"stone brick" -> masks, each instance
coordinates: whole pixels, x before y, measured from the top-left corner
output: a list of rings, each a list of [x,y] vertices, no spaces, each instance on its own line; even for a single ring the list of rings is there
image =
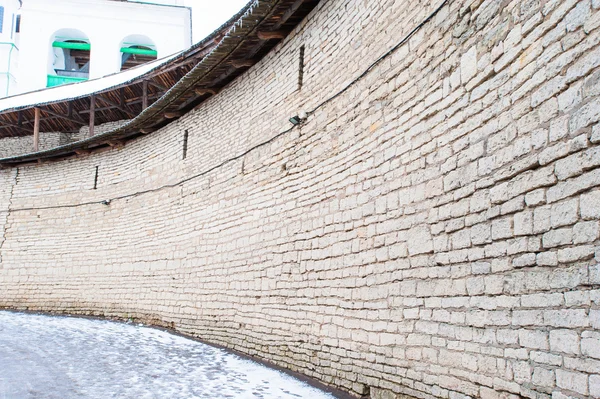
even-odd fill
[[[600,48],[595,48],[595,49],[587,51],[584,56],[580,57],[574,64],[567,69],[566,78],[569,81],[574,81],[581,77],[586,75],[592,70],[600,64],[600,59],[598,59],[598,54],[600,54]]]
[[[555,380],[554,371],[539,367],[535,367],[533,372],[532,383],[535,385],[541,386],[547,388],[552,388],[555,384]]]
[[[594,257],[595,247],[592,245],[581,245],[581,246],[558,249],[557,256],[559,263],[568,263],[582,260],[591,259]]]
[[[578,220],[579,209],[577,200],[569,200],[564,202],[558,203],[553,205],[551,209],[551,226],[554,228],[560,227],[573,224]]]
[[[600,375],[598,374],[594,374],[589,376],[589,386],[590,394],[593,398],[597,398],[600,397]]]
[[[558,387],[584,395],[588,395],[588,378],[587,374],[580,373],[557,369],[556,372],[556,383]]]
[[[595,309],[591,309],[589,312],[589,317],[590,323],[592,327],[598,330],[600,329],[600,310]]]
[[[581,217],[586,220],[600,220],[600,190],[597,190],[590,193],[581,196]]]
[[[555,168],[555,174],[559,180],[565,180],[574,176],[581,174],[583,170],[582,154],[578,154],[556,161]]]
[[[556,355],[551,354],[543,352],[531,351],[530,356],[531,360],[537,363],[550,365],[555,366],[560,366],[562,363],[562,356]]]
[[[529,253],[516,257],[513,261],[513,266],[518,268],[523,267],[532,266],[536,265],[536,254],[534,253]]]
[[[561,228],[563,229],[552,230],[544,234],[542,240],[544,248],[552,248],[563,245],[572,244],[572,228]]]
[[[481,223],[483,224],[478,224],[474,226],[470,229],[471,240],[474,245],[478,245],[492,242],[491,241],[491,225],[488,223]]]
[[[546,332],[533,330],[528,330],[521,329],[519,332],[519,343],[522,347],[534,349],[540,349],[545,350],[549,349],[548,340],[548,335]]]
[[[597,125],[594,125],[591,137],[590,136],[590,141],[595,144],[600,143],[600,124],[595,124]]]
[[[600,332],[586,331],[582,333],[581,346],[581,352],[583,355],[598,359],[600,359]]]
[[[567,112],[582,102],[583,98],[583,83],[580,82],[572,86],[567,90],[558,96],[558,101],[559,111],[563,112]]]
[[[581,192],[589,188],[597,186],[600,184],[600,169],[595,169],[582,175],[557,184],[547,190],[547,199],[548,203],[552,203],[576,194]]]
[[[564,305],[564,296],[559,293],[541,293],[537,294],[522,295],[521,299],[521,303],[523,307],[546,308],[559,307]]]
[[[568,125],[569,120],[569,116],[563,116],[554,120],[550,123],[549,136],[549,142],[555,142],[564,138],[568,136],[569,132]]]
[[[579,2],[577,6],[567,14],[564,20],[568,31],[573,31],[584,24],[586,20],[589,16],[591,12],[589,0],[585,0]]]
[[[433,251],[433,242],[431,234],[429,228],[426,226],[420,226],[410,230],[408,234],[408,251],[411,256],[420,254],[429,253]]]
[[[558,257],[556,252],[550,252],[546,251],[548,252],[544,252],[537,254],[536,263],[540,266],[554,266],[558,265]]]
[[[504,215],[514,213],[523,210],[525,206],[524,197],[525,196],[519,196],[502,204],[501,209],[501,215]]]
[[[491,266],[489,262],[476,262],[472,263],[471,268],[472,273],[477,275],[480,274],[487,274],[491,272]]]
[[[589,325],[589,320],[585,310],[581,309],[568,309],[563,310],[547,310],[543,312],[544,323],[550,326],[575,328],[576,327],[585,327]]]
[[[595,284],[599,284],[600,282],[600,263],[597,264],[589,267],[590,279],[590,283]],[[596,261],[598,260],[597,253],[596,254]],[[599,294],[600,296],[600,292],[598,292]]]
[[[580,345],[579,334],[574,331],[561,329],[559,330],[550,330],[550,348],[553,352],[557,352],[575,355],[578,355],[580,352]]]
[[[473,45],[461,58],[461,79],[464,85],[473,78],[477,73],[477,48]]]
[[[514,216],[514,233],[516,236],[525,235],[531,235],[533,232],[533,212],[529,211],[526,211],[519,213]]]
[[[458,249],[467,248],[471,246],[471,240],[470,236],[471,236],[469,229],[464,229],[462,230],[457,232],[453,234],[452,235],[452,248],[454,249]]]
[[[539,205],[545,203],[545,190],[543,189],[539,189],[533,191],[526,194],[525,199],[526,204],[531,207]]]
[[[583,91],[584,98],[593,97],[600,95],[600,89],[599,85],[600,81],[600,71],[596,71],[596,72],[586,78],[584,82]],[[600,24],[600,14],[596,14],[593,24]]]
[[[534,213],[534,228],[533,233],[542,233],[550,230],[551,226],[551,206],[544,206],[542,207],[535,208]]]
[[[571,134],[575,133],[580,129],[587,127],[594,123],[598,122],[600,119],[600,98],[585,105],[572,114],[573,115],[569,123],[569,130]]]
[[[564,297],[565,295],[565,303],[567,307],[586,306],[590,306],[591,302],[590,297],[590,293],[587,291],[571,291],[569,292],[565,292]]]
[[[544,317],[542,311],[534,310],[514,310],[513,315],[512,324],[519,326],[531,326],[540,325],[543,323]]]
[[[600,234],[599,223],[595,221],[589,222],[581,222],[576,224],[573,228],[573,240],[574,244],[582,244],[589,243],[594,241],[598,238]]]
[[[502,219],[494,220],[492,223],[492,239],[496,240],[499,239],[512,237],[513,233],[512,218],[504,218]]]

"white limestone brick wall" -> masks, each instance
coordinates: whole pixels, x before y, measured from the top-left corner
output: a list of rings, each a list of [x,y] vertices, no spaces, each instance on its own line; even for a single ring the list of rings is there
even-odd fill
[[[33,136],[8,137],[0,138],[0,158],[5,158],[19,155],[28,154],[33,152]],[[74,140],[75,135],[52,132],[41,132],[40,137],[39,146],[40,150],[44,150],[51,149],[70,142]]]
[[[89,126],[84,126],[76,133],[58,133],[40,132],[40,138],[39,147],[41,151],[51,149],[87,138],[89,135]],[[18,137],[8,137],[0,138],[0,158],[5,158],[32,153],[33,151],[33,136],[22,136]],[[94,130],[95,134],[101,134],[113,129],[118,128],[128,121],[122,120],[103,124],[96,126]]]
[[[154,133],[113,150],[58,162],[0,170],[0,303],[2,307],[135,318],[181,331],[273,362],[359,395],[379,399],[399,397],[438,398],[600,398],[600,2],[595,0],[451,1],[406,43],[340,96],[318,109],[301,127],[275,137],[290,126],[286,120],[300,109],[310,110],[339,90],[426,18],[437,4],[417,2],[331,0],[320,4],[301,26],[261,62],[196,111]],[[298,48],[306,45],[305,86],[297,92]],[[183,159],[184,131],[189,131],[187,158]]]
[[[121,121],[108,122],[94,127],[94,135],[102,134],[109,131],[120,127],[127,123],[130,120],[119,120]],[[79,131],[75,138],[78,140],[81,140],[89,137],[89,126],[82,126]]]

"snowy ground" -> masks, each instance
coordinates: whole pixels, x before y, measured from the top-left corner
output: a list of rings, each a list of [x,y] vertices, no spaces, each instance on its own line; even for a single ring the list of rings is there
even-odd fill
[[[185,399],[258,398],[267,399],[286,398],[330,399],[335,398],[285,374],[213,347],[159,330],[135,325],[86,319],[0,312],[0,399],[110,399]]]

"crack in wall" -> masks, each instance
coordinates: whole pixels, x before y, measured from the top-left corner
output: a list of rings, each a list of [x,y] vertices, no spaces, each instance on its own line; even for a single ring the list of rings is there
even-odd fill
[[[2,223],[3,227],[2,235],[0,238],[0,269],[4,268],[3,267],[3,246],[7,239],[8,221],[10,217],[14,192],[14,190],[18,182],[19,172],[19,167],[15,168],[14,179],[11,185],[10,192],[7,203],[7,207],[5,213],[6,215]]]

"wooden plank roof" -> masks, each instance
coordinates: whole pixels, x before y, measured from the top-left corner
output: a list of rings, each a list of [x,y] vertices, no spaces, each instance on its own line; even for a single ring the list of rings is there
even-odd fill
[[[122,142],[156,130],[196,107],[261,59],[315,7],[319,0],[253,0],[236,15],[204,40],[147,73],[123,84],[78,97],[44,103],[32,104],[0,111],[0,138],[32,135],[36,107],[41,110],[40,132],[75,132],[88,124],[92,95],[95,103],[95,125],[104,123],[129,119],[128,123],[116,129],[70,144],[43,151],[0,159],[0,164],[5,165],[67,157],[83,150],[91,150],[105,147],[116,141]]]

